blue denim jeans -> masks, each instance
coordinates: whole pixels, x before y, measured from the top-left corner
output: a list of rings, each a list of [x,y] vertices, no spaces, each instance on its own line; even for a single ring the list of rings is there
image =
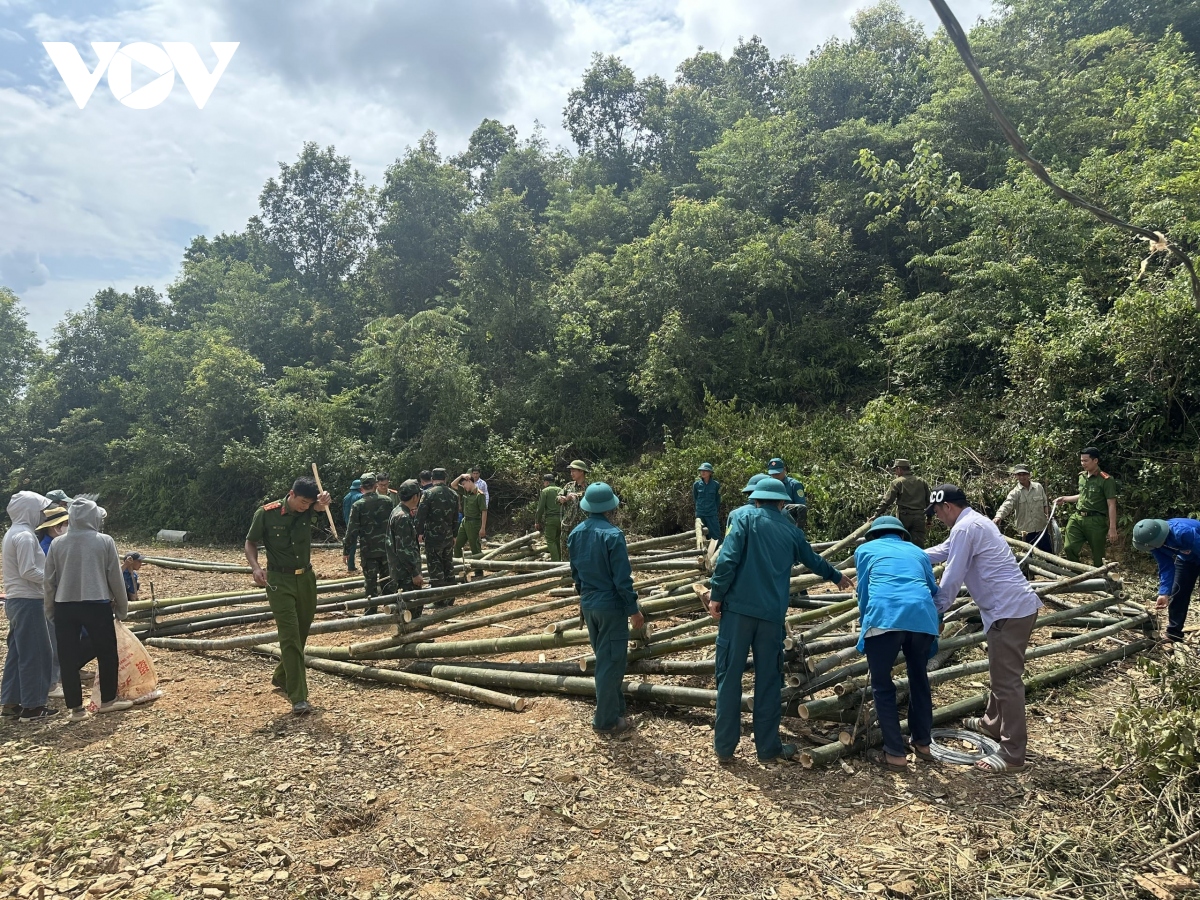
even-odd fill
[[[934,635],[905,631],[891,631],[864,639],[865,649],[869,667],[876,712],[883,735],[883,746],[885,753],[897,757],[906,756],[906,749],[901,732],[895,685],[892,679],[891,671],[900,652],[904,654],[909,682],[909,727],[914,745],[925,747],[929,745],[932,725],[932,702],[927,667],[931,647],[936,639]]]
[[[1184,635],[1183,630],[1186,621],[1191,599],[1200,571],[1200,561],[1179,555],[1176,559],[1173,587],[1169,598],[1167,637],[1177,640],[1182,640]]]
[[[741,736],[742,679],[746,666],[748,653],[752,650],[754,655],[754,672],[753,729],[758,759],[765,761],[779,756],[783,750],[780,737],[782,670],[784,629],[782,624],[724,610],[719,624],[716,645],[716,663],[717,701],[714,731],[714,750],[719,757],[733,756]]]
[[[42,598],[8,598],[5,602],[5,611],[9,621],[6,658],[0,688],[0,704],[7,706],[19,705],[29,709],[45,706],[51,683],[51,653],[49,633]]]

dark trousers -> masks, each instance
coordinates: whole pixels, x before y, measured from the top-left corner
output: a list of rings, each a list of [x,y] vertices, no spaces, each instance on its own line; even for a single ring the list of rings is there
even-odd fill
[[[908,532],[912,543],[920,548],[924,548],[926,543],[928,520],[923,511],[914,512],[904,511],[899,511],[898,517]]]
[[[1022,534],[1022,539],[1025,543],[1029,543],[1041,550],[1048,553],[1053,554],[1054,550],[1053,540],[1048,526],[1044,532],[1031,532]]]
[[[391,592],[389,568],[386,556],[370,556],[362,555],[361,560],[361,566],[364,577],[365,591],[369,599]],[[368,604],[367,612],[377,611],[378,604]]]
[[[1167,636],[1172,639],[1184,640],[1184,628],[1192,595],[1200,572],[1200,560],[1187,559],[1181,555],[1176,557],[1174,581],[1169,600]]]
[[[896,689],[891,672],[899,653],[903,652],[909,681],[908,722],[914,746],[929,747],[932,724],[932,701],[927,669],[928,660],[935,636],[911,631],[891,631],[864,639],[865,651],[869,666],[876,713],[883,736],[884,752],[895,757],[905,757],[906,750],[901,732]]]
[[[629,630],[628,618],[622,610],[611,609],[582,609],[582,617],[588,631],[590,644],[596,657],[595,677],[596,707],[593,722],[594,729],[598,731],[608,730],[616,726],[626,710],[626,702],[622,687],[627,665]]]
[[[425,540],[425,550],[431,586],[436,587],[454,584],[454,564],[453,553],[454,541],[450,538],[438,538],[434,539],[427,536]]]
[[[742,681],[749,651],[754,653],[754,673],[753,730],[758,758],[765,761],[778,757],[783,751],[779,731],[781,717],[781,697],[784,630],[782,624],[724,610],[718,626],[715,669],[717,688],[716,719],[714,729],[714,750],[720,758],[734,755],[741,735]]]
[[[716,540],[719,544],[723,542],[724,538],[724,532],[719,515],[715,514],[697,516],[701,521],[708,534],[709,540]]]
[[[118,650],[111,603],[76,602],[55,604],[55,627],[59,653],[64,701],[69,710],[83,706],[80,670],[91,657],[91,650],[98,662],[101,703],[107,703],[117,698]],[[80,636],[83,629],[87,631],[92,647],[86,649]]]

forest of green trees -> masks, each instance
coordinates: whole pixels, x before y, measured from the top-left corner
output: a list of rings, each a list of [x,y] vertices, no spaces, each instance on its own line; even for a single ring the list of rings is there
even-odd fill
[[[699,461],[714,462],[731,504],[745,478],[777,454],[806,482],[818,536],[860,522],[885,484],[892,456],[911,457],[927,480],[956,479],[984,505],[995,501],[1014,462],[1028,462],[1054,492],[1073,487],[1079,447],[1095,443],[1122,487],[1122,519],[1200,510],[1200,323],[1183,269],[1138,241],[1055,199],[1011,154],[954,48],[886,2],[857,14],[850,40],[830,40],[804,61],[770,54],[768,38],[743,40],[728,57],[702,50],[679,64],[674,81],[640,77],[618,58],[597,55],[563,105],[571,152],[487,118],[457,154],[428,133],[370,186],[335,148],[307,144],[262,187],[258,212],[239,233],[194,237],[174,284],[82,298],[43,348],[29,330],[18,296],[0,288],[0,487],[99,491],[117,529],[186,528],[215,540],[241,537],[255,503],[279,493],[315,459],[336,496],[359,471],[384,468],[399,478],[434,465],[481,464],[501,517],[526,515],[541,473],[583,456],[619,488],[630,526],[648,533],[690,524],[687,490]],[[1061,183],[1128,220],[1160,230],[1195,253],[1200,247],[1200,7],[1189,0],[1005,0],[969,36],[992,89],[1030,146]]]

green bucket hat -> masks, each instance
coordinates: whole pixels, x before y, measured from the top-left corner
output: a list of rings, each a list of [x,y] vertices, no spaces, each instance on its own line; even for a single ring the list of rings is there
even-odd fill
[[[755,490],[755,486],[762,480],[768,476],[762,473],[751,475],[747,483],[740,491],[744,494],[750,494]]]
[[[576,469],[588,473],[590,470],[588,464],[581,460],[577,459],[570,462],[568,469]]]
[[[785,484],[774,478],[763,478],[755,487],[754,491],[750,495],[750,499],[754,500],[777,501],[790,501],[790,495]]]
[[[1143,519],[1135,524],[1132,537],[1134,549],[1148,552],[1162,546],[1169,535],[1170,528],[1167,521],[1160,519]]]
[[[876,518],[864,536],[866,540],[886,534],[898,534],[906,540],[910,539],[909,532],[898,518],[893,516],[881,516]]]
[[[617,508],[620,502],[609,485],[603,482],[598,482],[588,486],[579,504],[582,509],[589,513],[603,513]]]

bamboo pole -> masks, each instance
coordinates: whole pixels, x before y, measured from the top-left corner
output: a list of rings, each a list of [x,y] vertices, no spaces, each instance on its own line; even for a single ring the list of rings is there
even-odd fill
[[[595,679],[577,676],[562,676],[458,666],[438,665],[430,669],[433,677],[464,683],[504,687],[511,689],[573,694],[583,696],[595,696]],[[716,704],[716,691],[627,680],[622,683],[622,692],[636,699],[672,705],[712,709]],[[741,704],[742,711],[752,711],[752,696],[743,694]]]
[[[383,669],[333,660],[305,658],[305,665],[309,668],[346,676],[415,688],[459,697],[517,712],[523,711],[527,705],[526,699],[503,694],[487,689],[417,674],[388,669]],[[256,651],[276,658],[280,657],[278,644],[267,644],[256,647]]]
[[[274,631],[213,640],[182,639],[167,637],[149,637],[144,641],[148,645],[165,649],[204,651],[211,651],[250,648],[278,639],[278,630]],[[399,613],[390,613],[358,617],[347,620],[330,620],[315,622],[310,626],[309,635],[349,631],[406,621],[405,616],[411,617],[411,611],[406,609]]]
[[[1090,570],[1092,567],[1082,563],[1069,560],[1042,550],[1032,545],[1008,536],[1004,536],[1005,541],[1012,547],[1021,551],[1021,556],[1032,550],[1031,556],[1062,570],[1078,573]]]
[[[506,553],[530,543],[538,536],[539,532],[535,531],[524,535],[514,540],[502,544],[487,552],[482,555],[481,559],[491,559],[496,557],[503,553]]]
[[[332,534],[335,540],[339,538],[330,507],[327,504],[325,511]],[[319,492],[324,492],[321,482],[317,465],[314,460],[312,464],[313,475],[317,485]]]
[[[627,551],[632,555],[645,550],[675,545],[689,540],[693,535],[689,532],[654,538],[644,539],[627,544]]]

